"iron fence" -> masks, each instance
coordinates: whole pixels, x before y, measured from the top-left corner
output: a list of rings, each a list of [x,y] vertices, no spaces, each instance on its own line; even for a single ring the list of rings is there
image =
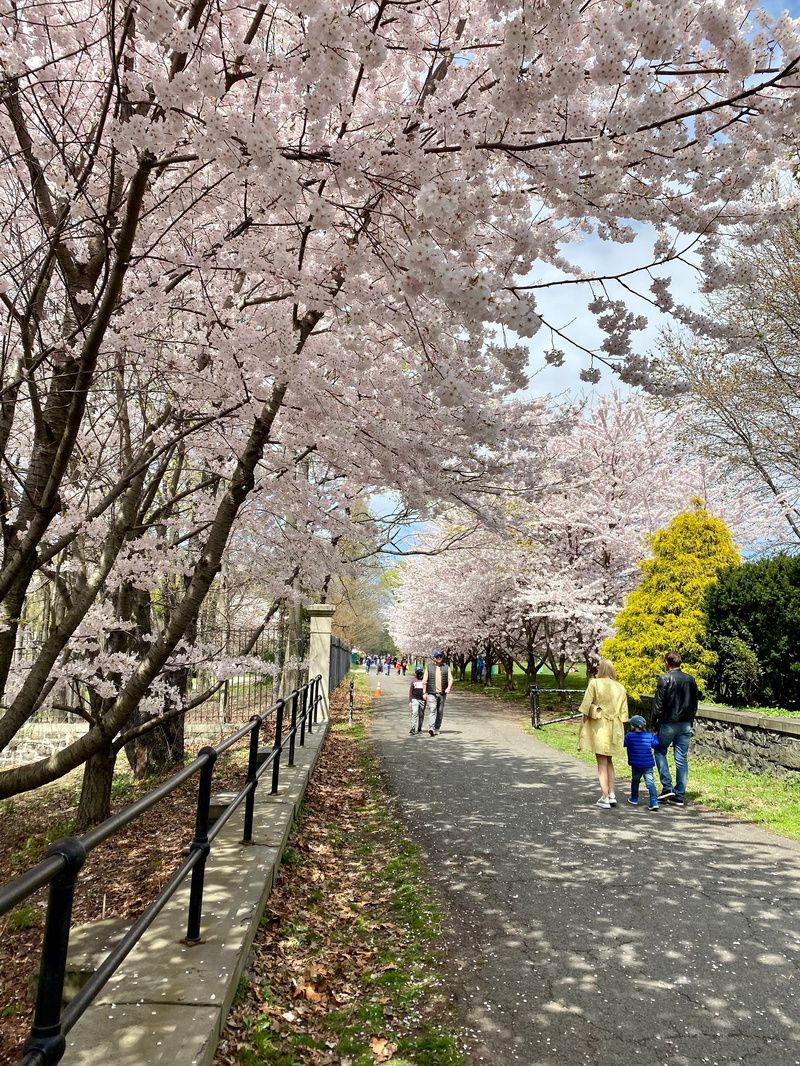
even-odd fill
[[[283,693],[308,681],[308,665],[305,659],[306,637],[302,639],[300,647],[289,647],[278,625],[251,628],[217,627],[203,629],[190,641],[181,642],[159,676],[160,681],[166,680],[175,690],[175,699],[185,703],[187,721],[229,723],[246,721],[251,714],[264,712]],[[40,704],[30,721],[43,723],[77,721],[93,710],[93,674],[95,662],[109,649],[114,634],[107,632],[95,638],[78,638],[65,648],[55,664],[62,678],[44,686]],[[21,682],[38,659],[46,640],[46,634],[26,632],[14,652],[14,666]],[[132,662],[153,639],[153,634],[134,629],[123,635]]]
[[[196,759],[147,794],[80,837],[69,837],[53,842],[44,860],[0,889],[0,917],[46,885],[49,890],[33,1024],[23,1052],[22,1066],[49,1066],[60,1061],[66,1048],[66,1034],[71,1030],[188,875],[192,873],[185,943],[200,945],[205,868],[215,838],[241,804],[245,804],[243,844],[252,841],[255,794],[262,775],[271,772],[271,794],[278,792],[281,755],[288,743],[288,766],[294,765],[296,738],[303,747],[307,731],[310,735],[318,721],[322,679],[319,675],[277,702],[263,715],[256,715],[220,743],[201,749]],[[188,854],[159,893],[109,953],[79,993],[62,1010],[62,1002],[74,896],[80,887],[79,874],[88,853],[176,790],[194,775],[199,775],[194,837]],[[248,768],[245,783],[214,823],[208,825],[214,765],[219,755],[247,738],[249,742]],[[259,766],[259,738],[268,717],[274,717],[273,741],[269,756]],[[283,730],[288,707],[289,731]]]
[[[336,636],[331,637],[329,687],[332,693],[346,676],[351,666],[351,646]]]

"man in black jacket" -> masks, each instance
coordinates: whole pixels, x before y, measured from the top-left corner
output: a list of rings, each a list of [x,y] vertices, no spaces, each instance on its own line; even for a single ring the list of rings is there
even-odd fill
[[[698,704],[698,688],[694,677],[681,670],[681,656],[676,652],[669,652],[665,657],[666,672],[659,678],[654,699],[651,728],[658,735],[659,745],[654,752],[662,789],[660,801],[670,800],[675,805],[684,806],[688,772],[688,752],[693,724]],[[676,783],[673,789],[667,753],[671,744],[673,748],[676,773]]]

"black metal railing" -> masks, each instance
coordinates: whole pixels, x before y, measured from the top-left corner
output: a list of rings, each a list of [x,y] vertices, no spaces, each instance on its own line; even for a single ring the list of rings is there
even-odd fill
[[[334,635],[331,640],[330,655],[330,673],[329,677],[330,691],[334,691],[346,676],[351,667],[351,659],[352,651],[351,646]]]
[[[13,881],[0,888],[0,917],[41,888],[50,885],[33,1024],[23,1051],[22,1066],[49,1066],[62,1059],[68,1034],[190,872],[191,882],[185,943],[200,945],[205,869],[213,841],[241,804],[245,803],[243,843],[251,843],[256,789],[261,777],[271,770],[271,794],[278,792],[281,756],[288,742],[288,766],[294,765],[296,737],[302,747],[318,722],[323,697],[319,675],[277,702],[263,715],[254,715],[249,722],[215,746],[202,748],[195,760],[147,794],[80,837],[69,837],[53,842],[44,860]],[[159,893],[112,950],[76,996],[61,1010],[74,897],[79,885],[79,874],[86,857],[94,848],[175,791],[197,773],[199,778],[194,836],[188,854]],[[211,826],[209,817],[214,765],[218,756],[246,738],[250,739],[246,782]],[[268,757],[258,766],[259,740],[265,721],[274,715],[273,747]],[[286,713],[290,727],[284,731]]]
[[[584,695],[585,689],[571,689],[549,688],[532,685],[529,689],[531,724],[537,730],[544,726],[574,719],[581,717],[580,706]],[[628,715],[639,714],[651,721],[653,697],[649,695],[640,695],[636,697],[628,695]]]
[[[584,690],[576,689],[544,688],[532,684],[529,689],[531,724],[534,729],[540,729],[544,725],[571,720],[581,716],[580,705],[584,695]]]

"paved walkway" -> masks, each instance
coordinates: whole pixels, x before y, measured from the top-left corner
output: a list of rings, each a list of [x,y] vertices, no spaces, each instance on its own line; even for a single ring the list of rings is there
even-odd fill
[[[625,804],[625,781],[616,792],[624,798],[621,807],[605,812],[592,806],[598,793],[593,769],[541,744],[521,730],[522,712],[503,711],[479,695],[451,694],[440,736],[408,736],[407,679],[385,678],[372,738],[413,836],[423,849],[435,890],[452,918],[450,954],[466,1024],[475,1036],[468,1062],[533,1066],[623,1066],[632,1061],[669,1066],[729,1066],[797,1066],[800,1062],[800,844],[691,806],[654,813]]]

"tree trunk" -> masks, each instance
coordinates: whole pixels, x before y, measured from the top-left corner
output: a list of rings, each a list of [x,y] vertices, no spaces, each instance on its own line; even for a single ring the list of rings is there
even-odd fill
[[[491,685],[492,670],[495,664],[495,662],[492,649],[488,647],[485,655],[484,676],[484,685],[488,687]]]
[[[110,811],[111,793],[116,757],[111,744],[110,742],[88,758],[85,765],[80,798],[76,820],[76,831],[81,832],[102,821],[109,816]]]
[[[177,763],[182,761],[184,756],[184,722],[185,716],[182,714],[165,721],[141,736],[133,739],[125,745],[125,751],[135,778],[139,780],[149,777],[163,774]],[[147,719],[139,723],[133,718],[131,724],[143,724]]]
[[[505,656],[501,656],[501,660],[505,673],[505,686],[506,690],[511,691],[515,690],[514,671],[514,661],[513,657]]]

